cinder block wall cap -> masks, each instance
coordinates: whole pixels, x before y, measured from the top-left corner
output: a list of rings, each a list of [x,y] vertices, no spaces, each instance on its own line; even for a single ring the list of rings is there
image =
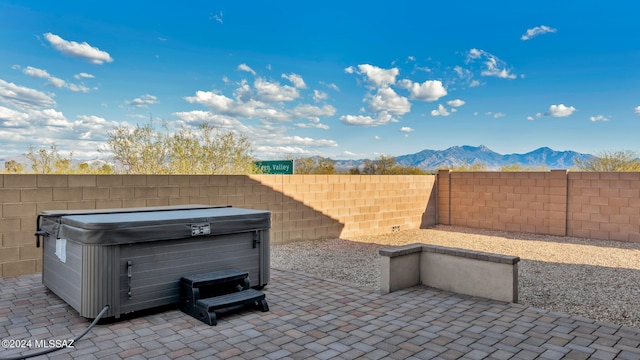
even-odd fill
[[[471,250],[445,247],[434,245],[423,245],[421,251],[436,253],[479,260],[513,265],[519,262],[520,258],[516,256],[489,253]]]
[[[422,252],[423,244],[412,244],[400,246],[392,247],[381,248],[379,251],[379,255],[392,258],[407,255],[414,253],[418,253]]]

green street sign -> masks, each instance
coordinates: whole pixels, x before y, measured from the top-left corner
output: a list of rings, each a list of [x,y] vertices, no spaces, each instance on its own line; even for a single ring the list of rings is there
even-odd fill
[[[294,174],[294,169],[293,160],[278,160],[274,161],[257,161],[256,165],[261,172],[265,174]]]

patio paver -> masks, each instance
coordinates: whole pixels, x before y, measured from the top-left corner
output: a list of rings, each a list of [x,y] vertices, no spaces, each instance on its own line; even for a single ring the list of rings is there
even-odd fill
[[[217,326],[211,327],[177,310],[171,310],[97,326],[71,349],[65,349],[49,355],[49,359],[171,359],[309,359],[355,358],[374,359],[536,359],[640,359],[640,330],[556,312],[451,293],[421,286],[388,294],[289,271],[273,270],[271,282],[265,289],[271,312],[248,311],[222,315]],[[42,285],[40,274],[0,279],[0,339],[71,339],[83,331],[90,323]],[[25,349],[0,349],[0,358],[36,351]]]

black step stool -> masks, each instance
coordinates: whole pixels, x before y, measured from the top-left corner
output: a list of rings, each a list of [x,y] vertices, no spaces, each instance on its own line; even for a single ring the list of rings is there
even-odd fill
[[[217,325],[217,319],[215,310],[247,305],[252,305],[264,312],[270,311],[263,292],[250,288],[250,282],[248,276],[248,272],[235,269],[230,269],[214,272],[183,277],[180,281],[180,310],[210,325]]]

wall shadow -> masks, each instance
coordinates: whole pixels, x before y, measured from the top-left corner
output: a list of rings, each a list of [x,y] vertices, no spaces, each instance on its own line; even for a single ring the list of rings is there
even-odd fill
[[[435,184],[432,186],[428,201],[424,212],[422,216],[422,220],[420,225],[420,229],[432,228],[437,225],[437,210],[438,194],[437,183],[433,183]]]
[[[88,210],[198,204],[246,208],[272,211],[271,239],[273,243],[387,233],[397,229],[427,227],[435,225],[435,189],[431,187],[432,179],[423,177],[402,179],[392,176],[302,175],[47,175],[24,174],[20,175],[0,175],[0,249],[4,250],[0,263],[0,277],[40,272],[42,268],[42,250],[35,246],[36,217],[44,210]]]

